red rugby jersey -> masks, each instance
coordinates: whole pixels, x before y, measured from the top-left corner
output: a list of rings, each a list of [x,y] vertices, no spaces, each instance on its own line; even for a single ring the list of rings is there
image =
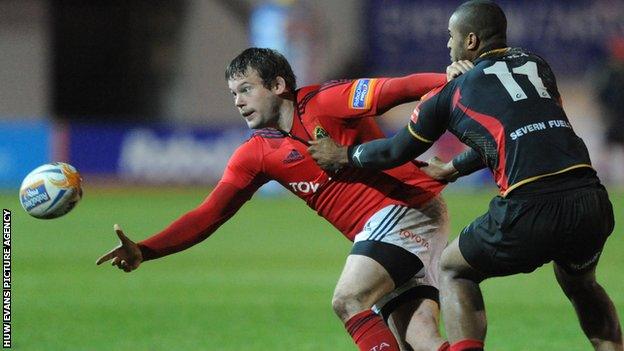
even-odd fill
[[[296,91],[295,110],[290,136],[271,128],[258,130],[233,153],[219,184],[200,206],[181,217],[164,230],[140,243],[145,259],[152,259],[185,249],[205,239],[236,212],[253,194],[260,186],[271,180],[275,180],[303,200],[321,216],[325,218],[350,240],[360,231],[368,218],[388,204],[397,204],[418,207],[441,191],[444,185],[427,176],[412,162],[387,171],[380,171],[355,168],[346,168],[336,173],[329,173],[321,169],[308,154],[305,141],[328,135],[342,145],[358,144],[385,136],[380,129],[373,117],[401,103],[417,100],[428,91],[446,82],[444,74],[414,74],[409,76],[398,78],[363,79],[331,82],[325,84],[305,87]]]

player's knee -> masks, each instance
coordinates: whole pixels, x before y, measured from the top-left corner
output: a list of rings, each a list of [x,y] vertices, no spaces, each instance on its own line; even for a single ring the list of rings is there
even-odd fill
[[[602,288],[596,281],[597,280],[570,280],[564,281],[561,286],[567,297],[574,298],[589,296],[597,294]]]
[[[362,295],[352,291],[336,290],[332,299],[332,307],[336,315],[344,322],[345,322],[354,315],[364,310],[368,309],[373,306],[365,306],[360,302],[363,300]]]
[[[442,255],[440,261],[440,277],[443,279],[453,278],[458,276],[459,271],[459,267],[455,263],[456,260],[452,257],[452,254],[445,250]]]

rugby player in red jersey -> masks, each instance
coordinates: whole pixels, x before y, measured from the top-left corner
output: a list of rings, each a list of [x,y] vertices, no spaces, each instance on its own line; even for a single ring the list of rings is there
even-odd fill
[[[428,91],[446,82],[447,76],[443,74],[415,74],[398,78],[382,78],[335,81],[296,89],[295,77],[286,59],[275,50],[251,48],[244,51],[231,62],[226,71],[226,78],[237,108],[254,134],[235,151],[228,164],[221,181],[200,206],[184,215],[162,231],[136,244],[126,237],[117,225],[115,229],[122,244],[99,259],[98,264],[111,259],[113,265],[127,272],[134,270],[141,263],[183,250],[205,239],[237,212],[258,188],[270,180],[275,180],[306,202],[308,206],[330,222],[354,244],[334,292],[333,307],[360,350],[444,350],[449,346],[441,337],[438,330],[439,313],[437,284],[439,259],[448,239],[448,221],[445,204],[438,195],[444,185],[424,174],[414,162],[386,171],[351,169],[336,173],[324,172],[307,153],[309,141],[330,136],[344,145],[365,142],[385,136],[372,118],[399,104],[417,100]],[[449,75],[460,73],[460,66],[446,70]]]

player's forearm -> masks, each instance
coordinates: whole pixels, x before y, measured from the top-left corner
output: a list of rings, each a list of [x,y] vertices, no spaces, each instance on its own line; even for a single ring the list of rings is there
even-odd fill
[[[446,75],[438,73],[418,73],[402,77],[390,78],[385,82],[381,88],[377,110],[377,114],[381,114],[390,109],[400,104],[419,100],[425,94],[436,87],[446,83]]]
[[[348,158],[349,162],[352,166],[361,168],[384,169],[390,169],[412,160],[427,150],[431,144],[422,142],[413,138],[406,128],[389,138],[376,140],[366,143],[352,146],[348,148]]]
[[[455,156],[452,161],[452,165],[457,172],[459,176],[463,176],[468,175],[486,167],[486,166],[481,157],[474,149],[470,148],[465,151]]]
[[[219,183],[204,202],[172,223],[165,229],[159,233],[138,243],[145,261],[158,258],[184,250],[204,240],[208,237],[237,212],[240,208],[251,196],[254,192],[247,192],[227,183]]]

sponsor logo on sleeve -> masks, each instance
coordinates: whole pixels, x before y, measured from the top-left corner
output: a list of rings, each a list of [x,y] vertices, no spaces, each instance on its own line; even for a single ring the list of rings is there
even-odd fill
[[[350,96],[349,100],[351,109],[370,109],[372,104],[372,100],[374,95],[374,89],[377,79],[370,79],[359,79],[354,82],[351,88]]]

